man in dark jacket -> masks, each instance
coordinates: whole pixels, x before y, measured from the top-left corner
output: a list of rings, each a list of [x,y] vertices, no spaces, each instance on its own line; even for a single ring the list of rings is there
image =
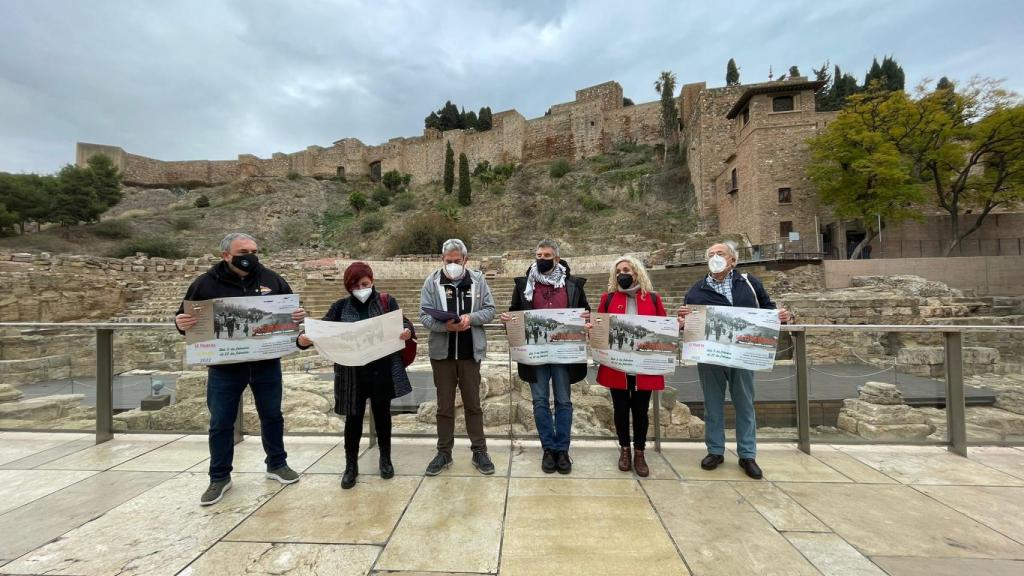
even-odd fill
[[[285,484],[297,482],[299,477],[287,464],[283,440],[284,422],[281,409],[282,395],[281,363],[279,359],[212,365],[208,367],[207,400],[211,416],[209,431],[210,464],[209,471],[211,482],[199,501],[204,506],[218,503],[230,487],[234,445],[233,436],[234,426],[244,388],[248,385],[252,391],[260,420],[262,441],[266,455],[267,477]],[[259,264],[258,247],[254,238],[246,234],[232,232],[221,241],[222,261],[196,279],[186,292],[184,300],[198,301],[217,298],[293,294],[284,278]],[[175,315],[175,325],[182,334],[196,325],[196,319],[185,311],[183,302]],[[305,310],[299,308],[292,313],[292,321],[301,322],[305,317]]]
[[[558,472],[564,474],[571,472],[572,463],[568,453],[569,449],[573,408],[570,397],[571,384],[583,380],[587,374],[587,364],[549,364],[532,366],[520,363],[518,367],[519,378],[531,384],[534,416],[543,449],[542,470],[546,473]],[[589,305],[584,292],[586,279],[571,277],[568,264],[560,260],[558,244],[552,240],[542,240],[536,248],[536,260],[524,277],[514,278],[515,286],[509,311],[541,309],[583,308],[587,310],[586,319],[589,320]],[[553,415],[549,402],[552,389],[554,393],[555,405]],[[504,323],[511,319],[511,314],[501,314],[501,319]]]
[[[756,421],[754,409],[754,371],[709,364],[698,363],[698,373],[705,401],[705,441],[709,454],[700,462],[703,469],[712,470],[724,462],[725,438],[724,404],[726,387],[728,387],[735,411],[739,464],[750,478],[760,479],[764,475],[756,462]],[[760,281],[751,275],[738,273],[734,269],[738,261],[738,254],[734,245],[729,242],[712,245],[706,252],[710,273],[695,284],[686,294],[684,306],[677,312],[682,324],[690,310],[685,305],[706,305],[777,309]],[[786,309],[778,309],[780,322],[787,323],[792,317]],[[720,324],[716,329],[716,338],[723,328]]]

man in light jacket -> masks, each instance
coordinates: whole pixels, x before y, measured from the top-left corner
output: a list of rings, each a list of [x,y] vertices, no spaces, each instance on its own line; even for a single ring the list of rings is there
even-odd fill
[[[438,432],[437,453],[426,469],[426,475],[434,476],[451,465],[455,426],[455,387],[461,391],[468,435],[471,439],[472,463],[483,474],[493,474],[495,469],[487,453],[480,394],[481,364],[486,355],[486,340],[484,325],[495,317],[495,306],[491,292],[481,272],[467,269],[468,249],[460,239],[449,239],[442,244],[442,267],[427,277],[422,288],[420,321],[429,331],[428,348],[437,396],[437,428]],[[459,320],[441,321],[428,314],[424,309],[442,310],[458,315]]]

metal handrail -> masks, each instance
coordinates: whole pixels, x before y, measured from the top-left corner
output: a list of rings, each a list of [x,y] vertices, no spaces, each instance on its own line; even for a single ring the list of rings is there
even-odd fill
[[[794,341],[794,362],[796,366],[798,443],[799,449],[807,454],[811,451],[810,430],[809,376],[806,338],[808,334],[839,331],[858,332],[901,332],[942,334],[944,338],[946,385],[947,446],[950,451],[965,457],[967,452],[966,409],[963,376],[963,333],[999,332],[1024,333],[1024,326],[938,325],[888,325],[798,324],[781,326],[781,331],[790,333]],[[174,323],[48,322],[0,322],[0,328],[71,329],[94,329],[96,333],[96,442],[101,443],[113,438],[113,335],[116,330],[133,331],[160,328],[175,328]],[[660,393],[655,393],[655,448],[659,450],[662,442],[660,422]],[[241,441],[242,410],[241,403],[235,431],[236,442]],[[496,330],[503,328],[503,324],[491,323],[485,325],[485,329]],[[512,425],[510,420],[508,436],[512,439]],[[509,386],[510,402],[513,388]]]

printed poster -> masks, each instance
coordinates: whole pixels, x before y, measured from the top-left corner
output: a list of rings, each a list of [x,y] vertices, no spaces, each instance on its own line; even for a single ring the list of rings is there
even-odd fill
[[[674,373],[679,349],[679,331],[676,317],[621,314],[593,313],[591,319],[590,345],[593,357],[600,364],[631,374],[658,375]]]
[[[312,340],[317,351],[323,356],[335,363],[345,366],[362,366],[405,348],[405,341],[401,340],[401,334],[404,329],[402,311],[396,310],[382,315],[355,322],[336,322],[307,319],[305,323],[305,334]]]
[[[299,332],[299,324],[291,319],[292,312],[299,308],[299,296],[295,294],[224,298],[201,301],[184,301],[184,312],[196,318],[197,324],[186,333],[186,361],[193,365],[217,365],[278,358],[297,351],[295,341]]]
[[[545,309],[511,312],[512,318],[506,324],[511,360],[528,365],[587,363],[587,337],[584,316],[585,309],[578,309]]]
[[[777,310],[724,306],[687,306],[691,311],[686,317],[683,333],[682,360],[760,371],[772,370],[778,345],[780,326]]]

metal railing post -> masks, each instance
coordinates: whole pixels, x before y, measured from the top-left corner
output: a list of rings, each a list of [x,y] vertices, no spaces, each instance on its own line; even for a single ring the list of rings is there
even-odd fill
[[[946,394],[946,410],[949,450],[961,456],[967,456],[966,412],[965,407],[965,395],[963,378],[962,337],[961,332],[944,332],[945,350]]]
[[[243,397],[239,399],[238,410],[235,421],[233,433],[234,443],[236,445],[240,443],[244,440],[244,418],[243,409],[244,403]]]
[[[113,330],[108,328],[96,328],[96,408],[95,443],[99,444],[113,439]]]
[[[797,410],[798,432],[798,447],[803,453],[810,454],[810,418],[809,395],[809,371],[806,346],[806,333],[802,331],[792,331],[797,385]]]
[[[660,423],[660,410],[661,404],[660,397],[661,395],[659,391],[654,391],[653,395],[654,407],[655,446],[655,451],[660,453],[661,449],[662,431]]]

